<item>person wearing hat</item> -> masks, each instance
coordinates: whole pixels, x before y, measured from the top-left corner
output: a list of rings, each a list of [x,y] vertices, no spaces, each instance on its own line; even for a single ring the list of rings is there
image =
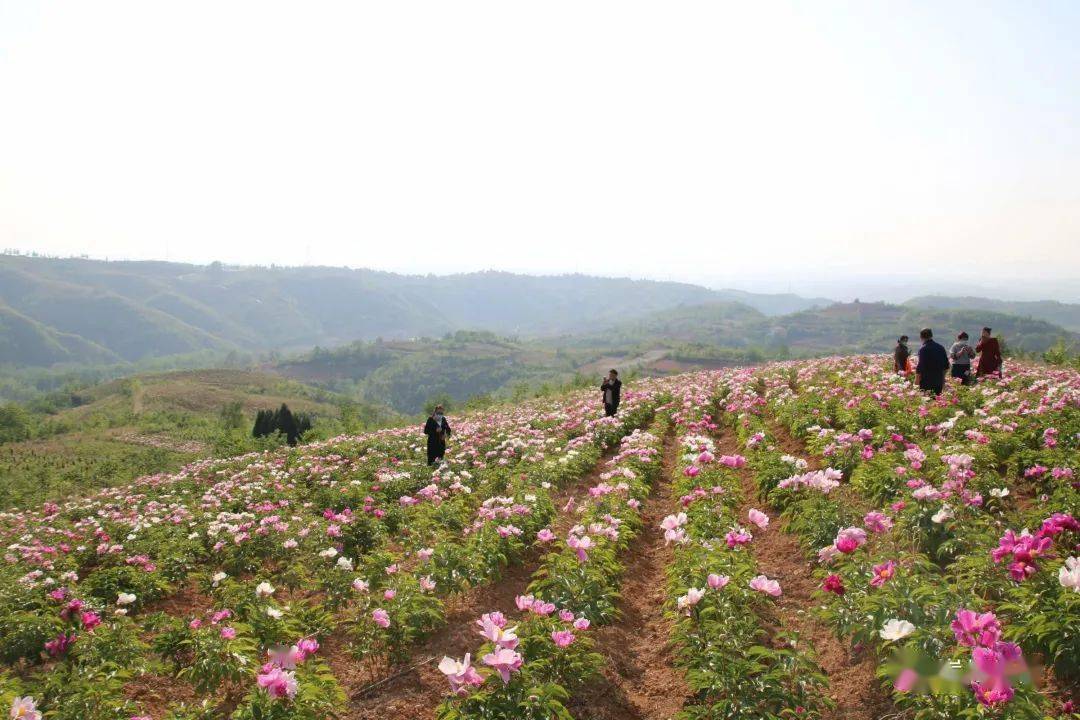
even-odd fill
[[[434,465],[442,460],[446,450],[446,439],[453,433],[444,414],[444,406],[440,404],[435,406],[433,413],[428,417],[423,430],[427,437],[427,457],[428,465]]]

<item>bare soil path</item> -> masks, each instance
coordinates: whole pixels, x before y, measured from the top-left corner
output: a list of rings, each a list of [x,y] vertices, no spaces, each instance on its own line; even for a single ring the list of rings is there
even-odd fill
[[[678,500],[672,496],[671,479],[676,467],[678,444],[673,432],[664,441],[663,470],[643,508],[644,527],[625,560],[626,572],[623,579],[619,604],[620,620],[594,631],[597,649],[607,661],[601,678],[575,693],[569,708],[576,720],[668,720],[680,710],[691,693],[680,671],[673,666],[674,649],[670,644],[672,622],[663,615],[666,580],[666,568],[672,559],[672,549],[665,546],[659,525],[665,515],[676,511]]]
[[[830,685],[829,693],[837,707],[825,715],[826,720],[878,720],[897,713],[895,708],[882,690],[875,675],[877,664],[875,658],[867,652],[857,653],[836,637],[833,631],[814,612],[818,604],[813,595],[818,585],[813,575],[813,567],[796,537],[782,530],[778,518],[774,517],[766,531],[750,526],[754,538],[749,547],[753,553],[760,572],[780,582],[783,593],[776,605],[773,631],[781,629],[797,632],[801,642],[812,647],[823,672],[828,676]],[[746,468],[739,471],[745,500],[739,510],[741,522],[748,525],[747,513],[751,507],[775,515],[759,495],[750,470]],[[777,443],[786,452],[799,457],[806,457],[806,448],[781,427],[775,427]],[[717,438],[718,453],[739,454],[741,450],[732,431],[724,429]]]

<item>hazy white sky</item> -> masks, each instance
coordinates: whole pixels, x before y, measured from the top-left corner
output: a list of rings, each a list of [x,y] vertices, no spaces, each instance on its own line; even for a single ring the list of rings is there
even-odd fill
[[[0,1],[0,247],[94,256],[288,264],[315,263],[440,272],[494,268],[536,272],[569,271],[685,279],[767,277],[824,280],[839,274],[899,271],[1076,278],[1080,269],[1080,2],[671,2],[462,2],[83,1]]]

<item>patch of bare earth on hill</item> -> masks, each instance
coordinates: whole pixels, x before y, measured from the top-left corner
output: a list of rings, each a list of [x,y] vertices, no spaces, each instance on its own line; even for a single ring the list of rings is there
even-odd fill
[[[436,666],[444,655],[460,658],[466,653],[474,653],[482,643],[473,622],[484,613],[499,609],[507,614],[514,610],[514,597],[524,593],[540,562],[541,552],[534,549],[524,562],[507,568],[501,578],[493,583],[476,587],[448,599],[445,612],[446,624],[413,649],[408,660],[399,665],[381,668],[374,679],[369,669],[349,653],[344,641],[336,637],[328,638],[320,651],[328,661],[334,674],[350,699],[349,704],[339,715],[343,720],[433,720],[438,705],[447,694],[450,685]],[[559,491],[555,498],[557,515],[552,528],[570,528],[573,518],[562,510],[569,498],[578,496],[597,483],[614,451],[606,454],[589,474]]]
[[[671,435],[665,439],[663,472],[643,507],[644,528],[625,560],[626,571],[623,579],[619,604],[620,620],[592,632],[597,649],[607,660],[601,679],[575,692],[569,710],[578,720],[668,720],[680,710],[691,693],[681,672],[674,667],[674,649],[670,643],[672,624],[663,614],[666,580],[665,569],[672,560],[672,549],[665,546],[659,525],[663,517],[676,509],[677,499],[672,497],[671,481],[678,450],[675,438]]]
[[[813,565],[805,559],[804,551],[796,537],[781,530],[775,520],[766,530],[752,528],[753,540],[749,546],[760,572],[780,582],[783,592],[776,604],[770,632],[774,634],[781,629],[797,632],[800,642],[812,648],[819,665],[829,680],[829,695],[836,704],[836,708],[823,716],[828,720],[877,720],[897,713],[896,709],[882,690],[875,674],[877,663],[875,658],[867,652],[856,653],[834,633],[815,613],[817,603],[813,595],[818,585],[813,576]],[[748,510],[753,507],[765,511],[770,510],[758,493],[750,471],[745,468],[739,472],[745,499],[739,511],[741,519],[745,524]],[[781,429],[776,429],[777,444],[792,455],[806,457],[805,447]],[[724,454],[737,454],[741,450],[729,430],[718,436],[718,451]]]

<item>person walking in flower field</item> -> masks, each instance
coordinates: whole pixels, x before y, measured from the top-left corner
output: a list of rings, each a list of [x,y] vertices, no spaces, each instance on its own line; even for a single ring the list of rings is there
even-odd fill
[[[603,395],[603,402],[606,416],[610,417],[614,416],[617,412],[620,401],[621,389],[621,382],[618,377],[618,373],[615,369],[611,369],[608,375],[603,381],[600,388]]]
[[[423,430],[427,438],[427,459],[428,465],[433,465],[442,460],[446,450],[446,439],[453,433],[444,413],[444,406],[440,404],[435,406],[433,413],[428,417]]]
[[[948,355],[942,345],[933,340],[933,331],[929,328],[925,328],[919,332],[923,343],[918,352],[918,362],[916,368],[916,374],[920,389],[931,392],[935,395],[940,395],[944,389],[945,373],[950,367]]]
[[[1001,375],[1002,369],[1002,356],[999,340],[991,336],[991,328],[984,326],[980,340],[975,349],[979,354],[979,361],[976,373],[978,377],[994,374]]]

